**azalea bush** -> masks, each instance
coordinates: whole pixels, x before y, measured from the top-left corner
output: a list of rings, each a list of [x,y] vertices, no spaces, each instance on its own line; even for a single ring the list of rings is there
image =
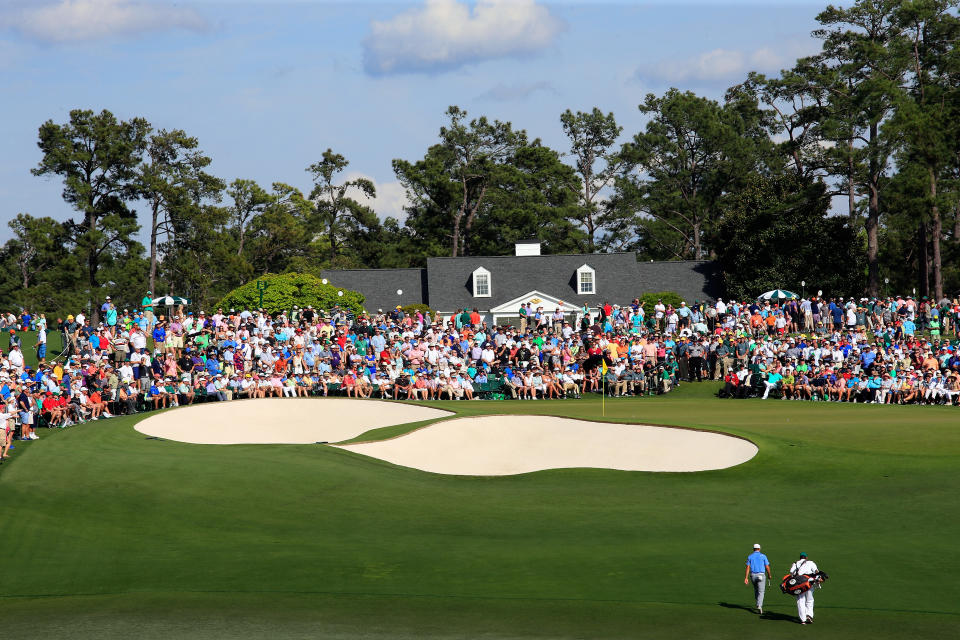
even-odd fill
[[[357,315],[364,313],[363,305],[365,298],[361,293],[340,287],[333,283],[324,284],[320,278],[306,273],[285,273],[281,274],[267,274],[245,284],[230,292],[219,302],[218,308],[251,309],[262,308],[270,314],[291,310],[295,306],[302,308],[309,306],[319,310],[330,310],[336,305]],[[266,284],[261,305],[258,281]]]
[[[659,300],[667,306],[679,307],[683,298],[677,293],[670,291],[663,291],[661,292],[654,292],[646,293],[640,296],[640,300],[646,313],[649,314],[653,312],[655,306]],[[692,305],[692,300],[687,303]]]

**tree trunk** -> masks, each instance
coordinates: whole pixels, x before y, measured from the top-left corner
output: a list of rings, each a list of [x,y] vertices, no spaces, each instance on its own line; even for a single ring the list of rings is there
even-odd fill
[[[880,213],[879,208],[879,184],[882,168],[874,152],[870,159],[869,192],[869,199],[868,214],[866,222],[867,242],[868,282],[868,296],[875,297],[879,295],[878,233]],[[874,143],[878,135],[878,128],[876,124],[870,124],[870,144]]]
[[[22,283],[22,288],[25,290],[29,288],[30,271],[29,266],[29,256],[26,251],[20,256],[19,265],[21,271]]]
[[[150,260],[149,283],[149,291],[156,291],[155,283],[157,267],[157,244],[158,228],[159,206],[155,201],[152,208],[152,219],[150,241]]]
[[[953,244],[960,244],[960,200],[955,204],[953,213],[954,217],[953,234]]]
[[[595,248],[595,243],[594,238],[595,232],[594,213],[591,200],[592,196],[591,191],[592,171],[590,171],[593,160],[589,157],[589,164],[583,162],[585,222],[585,224],[588,235],[587,244],[587,253],[593,254]]]
[[[853,228],[856,216],[856,205],[854,175],[853,144],[853,138],[848,139],[848,173],[847,177],[848,181],[848,217]]]
[[[457,212],[454,216],[454,222],[452,238],[452,257],[458,257],[460,249],[460,225],[463,217],[467,209],[468,197],[468,189],[466,179],[461,175],[462,199],[461,204]]]
[[[931,253],[934,296],[937,302],[943,298],[942,264],[941,257],[941,245],[942,223],[937,202],[937,177],[934,168],[929,168],[931,207]]]
[[[480,193],[475,204],[467,214],[464,228],[462,253],[460,254],[464,256],[468,255],[468,247],[473,224],[477,211],[478,211],[487,190],[487,186],[485,184],[481,189]]]
[[[337,254],[337,250],[335,233],[335,229],[336,219],[334,214],[331,218],[330,223],[328,227],[329,241],[330,245],[330,256],[331,262],[336,259]]]
[[[918,289],[917,296],[919,300],[929,295],[929,256],[927,226],[927,222],[920,222],[918,226]]]
[[[459,254],[460,232],[460,223],[462,216],[462,208],[456,215],[455,213],[452,240],[452,257],[456,258]]]
[[[701,256],[701,233],[700,222],[694,224],[692,228],[693,234],[693,252],[695,260],[699,260]]]
[[[98,291],[97,280],[96,276],[98,269],[97,253],[91,246],[88,256],[88,267],[89,301],[91,305],[91,325],[95,326],[99,323],[100,315],[100,310],[98,304],[93,303],[93,298]]]
[[[587,253],[593,254],[595,250],[595,244],[594,240],[595,232],[595,225],[592,207],[587,206],[586,221],[585,219],[588,234],[587,245]]]

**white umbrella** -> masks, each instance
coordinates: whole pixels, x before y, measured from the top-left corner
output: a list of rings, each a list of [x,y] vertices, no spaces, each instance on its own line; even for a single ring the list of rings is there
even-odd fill
[[[757,299],[767,301],[774,300],[799,299],[800,296],[794,293],[784,290],[776,289],[763,293]]]
[[[182,305],[189,305],[190,301],[189,299],[177,296],[168,295],[156,298],[151,301],[154,306],[166,306],[168,307]]]

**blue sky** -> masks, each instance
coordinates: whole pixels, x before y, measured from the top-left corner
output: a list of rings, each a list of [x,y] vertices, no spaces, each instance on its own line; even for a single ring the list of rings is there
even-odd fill
[[[328,147],[348,157],[348,174],[369,176],[378,186],[379,197],[371,203],[381,216],[400,214],[404,196],[391,171],[392,158],[418,159],[435,140],[447,105],[457,104],[472,114],[507,120],[560,151],[566,147],[558,116],[566,109],[614,111],[627,139],[644,125],[636,107],[648,92],[660,93],[672,85],[717,98],[750,70],[774,72],[818,48],[810,33],[825,2],[798,0],[791,2],[614,2],[523,0],[431,0],[427,2],[184,2],[113,0],[0,0],[0,85],[4,101],[0,129],[0,241],[11,237],[7,224],[19,211],[66,220],[73,212],[60,198],[61,184],[56,178],[35,178],[28,172],[39,160],[37,129],[46,119],[65,123],[72,108],[108,109],[123,119],[142,115],[157,128],[181,128],[199,139],[202,149],[213,158],[212,172],[225,179],[252,178],[266,187],[278,180],[310,191],[306,169]]]

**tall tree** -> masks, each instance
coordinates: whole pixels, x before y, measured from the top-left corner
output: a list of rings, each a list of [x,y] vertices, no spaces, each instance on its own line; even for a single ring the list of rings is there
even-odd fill
[[[467,112],[452,105],[445,113],[451,122],[440,129],[440,142],[429,149],[424,159],[415,163],[399,160],[392,162],[395,173],[406,189],[413,208],[429,213],[439,227],[449,234],[448,244],[451,256],[468,255],[473,226],[495,181],[496,171],[512,158],[517,148],[527,143],[525,131],[514,131],[511,124],[481,117],[467,122]]]
[[[923,224],[929,224],[930,262],[934,296],[939,300],[944,294],[941,242],[943,227],[941,208],[945,204],[940,182],[954,165],[957,151],[960,147],[958,119],[960,115],[960,57],[955,49],[960,36],[960,22],[955,13],[957,2],[950,0],[926,0],[922,2],[903,3],[896,12],[896,20],[903,33],[899,48],[901,53],[909,57],[908,90],[905,99],[898,103],[893,121],[903,145],[898,156],[898,166],[912,165],[922,167],[924,185],[919,190],[924,196],[926,213]]]
[[[362,204],[348,194],[352,191],[358,191],[368,198],[376,198],[375,186],[371,180],[362,177],[335,184],[336,177],[345,170],[349,163],[343,155],[337,154],[328,148],[323,154],[320,161],[309,166],[306,170],[313,176],[314,186],[309,197],[315,207],[315,213],[319,224],[327,234],[329,260],[334,261],[337,257],[344,239],[345,230],[351,226],[350,221],[362,228],[378,225],[378,219],[371,208]]]
[[[77,305],[84,304],[85,300],[75,296],[76,284],[83,274],[74,254],[67,226],[49,217],[37,218],[21,212],[8,224],[14,235],[0,250],[0,271],[4,273],[0,290],[0,295],[6,299],[31,309],[49,310],[63,308],[72,303]]]
[[[769,177],[756,174],[748,177],[742,187],[724,198],[722,214],[717,222],[717,253],[725,276],[728,293],[737,298],[751,299],[760,292],[774,288],[794,288],[804,279],[810,286],[834,292],[857,292],[862,290],[862,253],[857,246],[857,234],[844,217],[828,215],[830,201],[823,182],[791,173]]]
[[[639,108],[649,119],[644,131],[625,144],[621,152],[631,169],[617,180],[614,206],[628,208],[636,213],[637,236],[654,235],[678,258],[702,259],[714,248],[705,242],[710,236],[721,196],[739,184],[749,173],[761,169],[767,162],[770,142],[762,126],[763,115],[753,100],[744,94],[736,94],[733,100],[721,105],[712,100],[670,88],[661,98],[651,93]]]
[[[746,81],[729,89],[726,98],[728,102],[743,94],[746,99],[756,102],[765,110],[763,125],[771,139],[778,141],[775,146],[778,152],[770,169],[774,171],[789,170],[802,177],[823,176],[825,163],[820,124],[826,112],[828,94],[816,77],[811,77],[811,70],[807,61],[801,59],[794,68],[783,72],[778,77],[768,77],[755,72],[750,72]]]
[[[509,162],[499,166],[495,172],[484,203],[479,210],[469,246],[474,255],[502,255],[510,252],[516,242],[536,237],[548,253],[572,253],[581,251],[586,239],[584,231],[578,228],[580,180],[572,168],[563,162],[556,151],[535,140],[517,148]]]
[[[832,76],[832,81],[825,83],[831,92],[830,100],[835,120],[825,122],[825,129],[836,131],[838,146],[846,141],[852,194],[855,181],[867,195],[867,213],[865,224],[867,243],[868,292],[875,297],[879,292],[879,225],[881,213],[880,191],[890,167],[890,159],[898,144],[896,133],[888,124],[896,104],[900,100],[907,59],[896,49],[902,28],[895,18],[900,0],[859,0],[849,8],[829,6],[816,17],[822,28],[815,30],[814,35],[823,41],[822,50],[816,60],[822,65],[824,77]]]
[[[140,182],[141,196],[147,201],[151,215],[149,253],[150,264],[149,275],[149,290],[156,291],[156,278],[158,262],[158,244],[176,228],[175,222],[178,217],[190,217],[206,198],[219,201],[224,184],[221,180],[205,172],[212,160],[198,149],[199,144],[196,138],[188,136],[183,130],[160,131],[149,138],[145,160],[140,169]]]
[[[280,273],[286,270],[292,259],[299,257],[315,260],[319,258],[313,244],[314,231],[311,216],[314,208],[298,189],[282,183],[275,183],[272,188],[272,202],[258,215],[251,222],[246,253],[254,273]]]
[[[593,253],[596,247],[596,237],[605,225],[602,219],[601,194],[612,185],[617,175],[623,171],[625,162],[614,146],[623,129],[617,124],[613,113],[603,114],[597,107],[588,113],[566,110],[560,118],[564,132],[570,140],[570,153],[574,160],[574,165],[580,177],[579,210],[577,217],[586,232],[586,252]]]
[[[239,240],[231,224],[234,214],[233,208],[204,204],[189,212],[190,216],[178,215],[171,222],[172,229],[158,252],[162,257],[158,274],[168,282],[176,283],[180,294],[191,298],[194,304],[202,308],[221,298],[226,292],[249,280],[254,271],[245,258],[236,251]]]
[[[232,199],[234,204],[231,209],[231,219],[238,239],[236,253],[240,257],[243,253],[248,227],[253,218],[263,211],[272,201],[271,195],[251,179],[236,179],[230,185],[227,192]]]
[[[56,124],[50,119],[40,127],[38,145],[44,156],[32,173],[37,176],[60,175],[64,182],[63,198],[80,214],[80,219],[68,222],[67,230],[85,266],[85,281],[89,299],[99,298],[100,279],[98,274],[102,264],[117,253],[128,251],[136,245],[135,234],[139,229],[136,213],[129,205],[138,195],[137,167],[140,163],[150,129],[149,123],[141,117],[122,122],[106,109],[98,114],[88,110],[72,110],[66,124]],[[99,306],[95,305],[94,318],[98,317]]]

